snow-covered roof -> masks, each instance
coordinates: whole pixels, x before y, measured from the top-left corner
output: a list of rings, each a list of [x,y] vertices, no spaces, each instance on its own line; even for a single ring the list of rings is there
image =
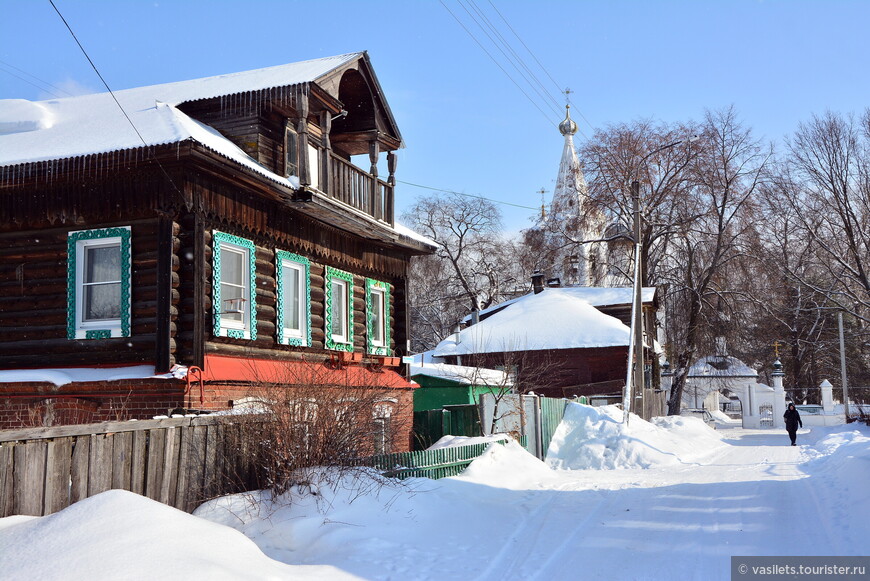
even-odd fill
[[[740,360],[734,357],[725,355],[709,355],[698,360],[689,368],[688,377],[740,377],[757,378],[758,372]]]
[[[490,353],[553,349],[563,349],[625,346],[629,345],[630,329],[619,320],[603,313],[568,289],[553,288],[536,295],[528,295],[517,301],[510,307],[494,314],[477,324],[464,329],[441,342],[434,350],[434,354],[440,357],[473,353]]]
[[[420,234],[408,227],[396,222],[393,229],[400,235],[404,236],[412,240],[414,240],[432,248],[433,250],[437,248],[437,244],[430,239]]]
[[[505,386],[512,385],[512,381],[507,373],[497,370],[440,363],[432,363],[423,365],[410,365],[409,370],[409,376],[412,377],[420,375],[424,375],[472,385]]]
[[[169,373],[155,375],[155,367],[151,365],[136,365],[134,366],[103,368],[53,368],[14,370],[0,370],[0,383],[43,382],[52,383],[57,386],[80,382],[95,382],[150,378],[165,379],[184,379],[187,374],[187,367],[175,365]]]
[[[176,108],[186,102],[286,87],[314,81],[365,53],[351,53],[342,55],[254,70],[198,79],[116,91],[112,94],[102,93],[35,102],[20,99],[0,100],[0,166],[73,158],[81,156],[176,143],[193,139],[223,155],[274,179],[288,183],[288,179],[268,172],[218,132],[192,119]]]
[[[631,304],[633,299],[633,289],[629,287],[577,287],[545,288],[542,292],[546,293],[555,290],[575,296],[596,307],[601,307],[626,304]],[[510,305],[534,296],[534,292],[516,298],[505,301],[479,311],[479,315],[483,317],[490,313],[504,308]],[[656,287],[643,287],[642,292],[642,302],[650,303],[655,299]],[[471,321],[471,314],[463,318],[463,324]]]

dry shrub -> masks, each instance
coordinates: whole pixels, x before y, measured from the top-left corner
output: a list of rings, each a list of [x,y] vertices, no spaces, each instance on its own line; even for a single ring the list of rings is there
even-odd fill
[[[347,476],[373,472],[365,467],[370,455],[390,452],[404,437],[407,441],[409,411],[395,390],[378,383],[385,375],[368,369],[332,368],[323,362],[293,361],[267,377],[258,375],[244,404],[251,412],[259,414],[257,420],[243,424],[258,446],[257,454],[263,486],[279,496],[296,486],[314,490],[325,484],[336,484]],[[336,383],[336,377],[345,377],[345,382]]]

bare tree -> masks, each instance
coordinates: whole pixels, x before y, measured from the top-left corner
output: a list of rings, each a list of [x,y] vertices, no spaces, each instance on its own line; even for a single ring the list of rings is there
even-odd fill
[[[700,152],[692,166],[693,186],[688,195],[675,199],[678,230],[669,238],[669,248],[664,260],[666,267],[660,277],[669,284],[666,299],[667,323],[671,354],[674,361],[674,375],[668,407],[668,414],[678,414],[689,368],[696,355],[705,327],[709,328],[711,323],[705,316],[723,312],[722,304],[729,301],[727,269],[747,254],[747,243],[754,230],[753,212],[754,199],[762,183],[772,152],[752,137],[751,131],[741,125],[733,108],[707,113],[701,128]]]
[[[416,352],[428,349],[451,333],[455,325],[468,313],[483,309],[508,297],[508,293],[517,289],[519,266],[513,243],[502,236],[500,210],[492,203],[483,199],[452,194],[444,197],[419,199],[404,215],[405,224],[437,243],[439,249],[434,256],[417,258],[412,261],[410,304],[412,320],[412,347]]]

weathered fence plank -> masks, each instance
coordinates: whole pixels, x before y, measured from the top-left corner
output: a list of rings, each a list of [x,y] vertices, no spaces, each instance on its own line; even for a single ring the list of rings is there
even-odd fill
[[[201,502],[206,483],[205,478],[207,433],[210,426],[191,426],[187,432],[187,443],[185,447],[188,452],[186,475],[185,505],[179,504],[178,508],[190,512]]]
[[[5,444],[0,446],[0,518],[13,514],[13,489],[14,459],[13,454],[14,444]]]
[[[165,504],[174,506],[178,472],[178,460],[180,433],[179,428],[169,428],[165,430],[165,445],[163,461],[162,479],[160,487],[159,501]]]
[[[90,447],[90,435],[80,435],[74,439],[72,460],[71,467],[71,475],[70,502],[73,503],[88,497],[88,483]]]
[[[66,508],[70,502],[70,471],[71,467],[73,438],[69,437],[48,440],[47,448],[44,507],[43,514],[50,514]]]
[[[110,489],[112,480],[112,468],[113,436],[110,434],[93,434],[89,436],[90,440],[90,448],[88,472],[88,496],[93,496]]]
[[[153,429],[148,431],[147,464],[146,477],[144,495],[151,499],[159,501],[161,492],[166,442],[166,430]]]
[[[43,508],[47,444],[43,441],[30,441],[15,447],[15,463],[23,465],[24,469],[15,473],[22,475],[14,479],[14,506],[15,514],[41,516]]]
[[[132,432],[131,470],[130,491],[144,496],[147,465],[146,453],[147,455],[147,434],[145,430]]]
[[[132,464],[133,432],[123,432],[114,434],[113,438],[114,442],[112,457],[112,471],[111,488],[117,489],[132,490],[131,483],[132,478],[131,469]]]

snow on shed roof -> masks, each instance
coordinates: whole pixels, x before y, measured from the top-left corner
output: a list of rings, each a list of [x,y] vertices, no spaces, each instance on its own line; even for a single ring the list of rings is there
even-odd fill
[[[582,299],[595,307],[599,307],[632,303],[633,288],[629,287],[560,287],[556,289],[546,287],[543,292],[548,292],[552,290],[559,290]],[[517,302],[532,297],[535,293],[530,293],[505,301],[479,311],[479,315],[485,316],[491,312],[499,310]],[[642,292],[642,302],[648,303],[654,300],[657,287],[643,287]],[[471,315],[467,315],[462,322],[467,324],[471,319]]]
[[[445,379],[461,383],[466,383],[472,385],[509,386],[513,383],[508,374],[503,371],[474,367],[463,366],[440,363],[432,363],[423,365],[410,365],[409,370],[409,377],[421,375]]]
[[[114,95],[141,135],[141,140],[109,92],[35,102],[20,99],[0,100],[0,166],[69,158],[93,154],[175,143],[193,139],[238,162],[283,181],[288,181],[266,171],[237,147],[218,133],[177,110],[176,106],[186,102],[295,85],[314,81],[346,63],[361,57],[365,53],[351,53],[342,55],[205,78],[115,91]]]
[[[725,355],[711,355],[700,358],[689,368],[688,377],[741,377],[758,378],[758,372],[740,360],[734,357]]]
[[[524,296],[522,301],[517,301],[509,308],[496,313],[477,324],[464,329],[441,342],[434,350],[434,354],[439,357],[474,353],[492,353],[552,349],[562,349],[628,346],[630,337],[630,329],[619,320],[603,313],[568,289],[562,288],[551,288],[542,293]]]

